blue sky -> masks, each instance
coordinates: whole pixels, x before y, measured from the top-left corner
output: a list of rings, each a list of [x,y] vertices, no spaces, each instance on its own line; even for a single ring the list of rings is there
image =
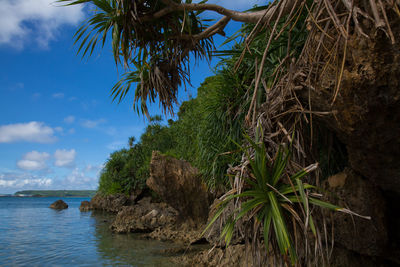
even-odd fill
[[[80,56],[76,56],[77,47],[74,47],[72,37],[80,24],[88,15],[86,7],[56,7],[53,0],[2,0],[0,6],[0,193],[13,193],[18,190],[37,189],[96,189],[100,169],[110,153],[127,145],[128,137],[135,136],[138,140],[146,125],[146,119],[132,110],[132,98],[128,98],[120,104],[112,103],[110,96],[110,90],[124,71],[116,69],[109,46],[97,51],[90,58],[82,60]],[[196,96],[196,89],[205,78],[212,75],[212,71],[206,62],[201,62],[192,69],[192,86],[186,93],[182,88],[179,98],[180,102],[187,100],[189,95]],[[261,1],[236,1],[210,1],[233,9],[246,9]],[[162,114],[157,103],[150,108],[151,115]],[[236,30],[238,23],[228,28],[228,33]]]

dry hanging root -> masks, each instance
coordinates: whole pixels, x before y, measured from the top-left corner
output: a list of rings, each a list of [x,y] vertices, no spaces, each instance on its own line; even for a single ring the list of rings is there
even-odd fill
[[[304,105],[304,99],[300,101],[297,93],[302,90],[309,91],[322,90],[317,84],[328,71],[336,73],[336,84],[330,88],[331,101],[333,105],[340,94],[341,82],[344,70],[349,38],[355,35],[359,38],[370,39],[379,31],[383,31],[392,44],[398,43],[393,33],[391,23],[400,18],[400,0],[372,0],[360,1],[348,0],[332,1],[328,0],[306,1],[289,1],[285,0],[272,3],[265,13],[273,11],[278,19],[285,18],[284,27],[278,31],[277,26],[278,22],[260,19],[245,41],[245,47],[236,66],[240,65],[246,53],[251,53],[250,46],[256,35],[267,28],[271,29],[262,58],[261,62],[256,62],[256,75],[252,83],[255,87],[246,119],[250,135],[254,135],[254,130],[259,126],[264,130],[264,141],[267,145],[269,158],[274,157],[281,143],[292,143],[294,149],[289,171],[290,174],[307,164],[307,144],[303,135],[305,127],[312,127],[313,116],[335,115],[335,110],[322,111],[312,110],[311,101]],[[289,48],[286,57],[274,72],[272,79],[273,83],[267,88],[265,81],[266,77],[262,76],[266,56],[268,55],[271,43],[285,30],[292,31],[295,23],[307,23],[308,36],[303,49],[299,57],[295,59],[291,57],[291,52]],[[305,251],[299,252],[304,254],[304,265],[313,266],[327,264],[330,253],[323,250],[321,235],[312,242],[305,242]],[[246,174],[247,158],[243,157],[242,164],[231,168],[229,172],[234,175],[235,180],[232,184],[232,192],[239,193],[245,185],[243,178]],[[260,257],[259,251],[264,249],[262,236],[258,226],[257,235],[253,232],[250,238],[253,252],[260,265],[266,261],[266,257]],[[255,99],[258,90],[262,90],[260,85],[264,85],[266,100],[261,106],[257,106]],[[268,261],[277,264],[285,264],[278,254],[271,253]],[[299,20],[302,11],[308,12],[306,22]],[[319,234],[327,236],[326,224],[321,229],[317,229]],[[295,232],[296,242],[302,242],[298,240],[301,235]],[[241,203],[237,202],[235,208],[239,208]],[[285,15],[282,10],[291,10]],[[289,3],[293,8],[286,8]],[[245,228],[240,231],[245,233]]]

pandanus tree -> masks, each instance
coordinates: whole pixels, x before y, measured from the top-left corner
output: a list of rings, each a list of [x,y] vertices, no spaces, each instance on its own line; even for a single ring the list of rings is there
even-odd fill
[[[279,248],[277,255],[284,254],[284,263],[288,265],[300,264],[299,252],[292,250],[299,247],[296,242],[297,238],[295,225],[286,222],[299,221],[306,241],[311,227],[317,242],[306,242],[305,256],[310,266],[320,266],[312,262],[315,255],[324,257],[318,248],[323,248],[318,228],[311,225],[311,210],[307,203],[339,210],[341,208],[314,200],[313,186],[297,181],[299,171],[305,176],[307,172],[300,167],[309,165],[308,148],[313,139],[312,126],[314,116],[331,116],[337,119],[334,103],[341,99],[342,81],[346,71],[354,63],[350,51],[360,39],[360,44],[384,39],[375,36],[386,35],[392,46],[397,43],[398,21],[400,14],[399,1],[387,0],[352,1],[348,0],[288,0],[274,1],[266,6],[243,12],[233,11],[220,6],[202,1],[196,4],[188,0],[59,0],[67,5],[74,5],[88,3],[95,7],[94,13],[76,33],[75,38],[83,55],[90,55],[98,43],[103,47],[109,34],[115,61],[126,69],[124,76],[112,89],[113,100],[121,101],[135,84],[134,102],[136,109],[148,114],[147,103],[158,99],[165,113],[172,112],[177,99],[178,88],[190,82],[190,59],[210,59],[214,47],[213,36],[224,33],[225,26],[232,20],[254,24],[254,29],[245,37],[243,52],[238,58],[236,68],[242,62],[246,62],[245,54],[254,52],[249,47],[261,32],[265,33],[264,46],[257,52],[261,57],[254,60],[255,74],[248,87],[254,88],[252,96],[249,90],[246,96],[250,102],[246,118],[251,138],[256,136],[256,125],[260,125],[263,133],[260,142],[253,143],[247,138],[252,147],[246,147],[241,165],[231,168],[232,188],[225,196],[225,201],[235,200],[235,213],[231,214],[231,220],[222,232],[229,242],[233,225],[244,218],[254,225],[253,241],[256,247],[259,240]],[[263,71],[270,54],[274,49],[274,42],[287,33],[287,46],[271,71]],[[300,23],[300,29],[305,35],[300,51],[294,53],[292,41],[296,27]],[[222,15],[221,19],[211,24],[202,14],[206,10]],[[293,148],[289,162],[288,152],[282,153],[282,143],[290,143]],[[277,165],[281,165],[278,177],[267,183]],[[306,127],[311,128],[310,142],[303,138]],[[315,101],[326,103],[321,110],[313,110]],[[263,103],[256,103],[259,89],[263,94]],[[282,208],[289,215],[282,219],[279,215]],[[271,212],[263,206],[275,208],[275,216]],[[302,213],[305,217],[304,221],[298,218]],[[248,186],[256,188],[249,193]],[[296,209],[288,205],[295,202]],[[264,221],[264,226],[260,226],[260,221]],[[352,92],[351,86],[346,93]],[[277,198],[279,202],[270,201]]]
[[[75,5],[87,3],[95,7],[94,13],[79,29],[75,35],[76,42],[80,43],[78,53],[81,52],[83,56],[92,54],[97,44],[104,46],[108,35],[112,37],[112,47],[115,63],[125,66],[126,72],[120,81],[118,81],[112,89],[112,95],[114,100],[120,101],[126,96],[132,85],[136,85],[134,97],[134,106],[143,113],[148,115],[147,102],[155,102],[158,97],[164,112],[173,112],[172,107],[177,101],[177,93],[179,86],[183,86],[190,82],[190,72],[189,63],[190,59],[210,59],[211,53],[214,48],[213,41],[213,36],[217,34],[224,34],[224,29],[231,20],[250,23],[271,20],[278,15],[277,8],[281,8],[279,13],[288,13],[298,1],[283,1],[290,3],[283,5],[276,5],[266,12],[262,8],[249,12],[241,12],[230,10],[216,4],[209,4],[204,1],[197,3],[191,3],[191,0],[184,2],[180,0],[59,0],[67,5]],[[200,16],[202,12],[208,10],[222,15],[221,19],[210,25],[208,20]]]

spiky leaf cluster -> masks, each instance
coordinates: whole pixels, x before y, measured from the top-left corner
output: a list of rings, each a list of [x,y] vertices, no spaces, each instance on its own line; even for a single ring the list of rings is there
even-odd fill
[[[93,8],[94,13],[79,29],[75,35],[75,42],[80,43],[78,53],[82,53],[83,56],[92,54],[97,44],[105,45],[107,36],[111,35],[111,43],[115,64],[125,66],[126,72],[122,78],[112,89],[113,100],[120,101],[127,95],[133,85],[136,85],[133,106],[148,116],[147,102],[155,102],[157,96],[164,111],[172,112],[172,107],[177,101],[177,95],[178,87],[190,82],[189,76],[190,72],[189,59],[209,59],[213,46],[212,37],[198,39],[193,36],[202,32],[207,26],[199,17],[199,11],[179,11],[171,12],[158,18],[153,15],[167,7],[163,1],[151,0],[61,0],[58,2],[69,2],[65,5],[75,5],[87,3]],[[181,0],[173,0],[178,4]]]

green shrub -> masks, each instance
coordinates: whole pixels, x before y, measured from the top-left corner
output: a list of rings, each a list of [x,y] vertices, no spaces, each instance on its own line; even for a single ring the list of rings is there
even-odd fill
[[[217,220],[227,206],[229,202],[235,199],[240,199],[242,203],[240,208],[234,211],[230,216],[221,233],[221,238],[224,237],[226,245],[230,243],[236,223],[243,217],[252,218],[261,223],[263,231],[263,237],[267,253],[271,243],[277,244],[280,253],[274,252],[275,255],[281,254],[283,258],[290,257],[292,266],[298,261],[294,241],[294,231],[292,223],[296,222],[306,232],[308,226],[315,237],[317,233],[309,205],[313,205],[337,211],[355,214],[350,211],[331,204],[311,196],[316,187],[303,182],[302,178],[317,167],[317,164],[313,164],[291,176],[287,175],[285,169],[289,161],[290,155],[290,149],[286,146],[281,146],[275,156],[272,160],[268,160],[265,145],[258,128],[255,143],[250,137],[244,136],[254,151],[254,157],[250,156],[248,147],[240,146],[241,150],[246,154],[250,165],[249,169],[250,175],[244,178],[247,185],[242,193],[229,195],[219,204],[220,206],[204,232]]]
[[[99,185],[98,189],[101,193],[109,195],[110,194],[122,193],[127,195],[137,189],[146,189],[146,181],[149,176],[149,169],[152,151],[157,150],[165,152],[173,148],[175,144],[169,128],[160,124],[161,120],[160,116],[151,117],[150,123],[146,128],[138,143],[134,144],[135,138],[128,138],[129,149],[123,149],[116,151],[111,154],[104,167],[100,176]]]

